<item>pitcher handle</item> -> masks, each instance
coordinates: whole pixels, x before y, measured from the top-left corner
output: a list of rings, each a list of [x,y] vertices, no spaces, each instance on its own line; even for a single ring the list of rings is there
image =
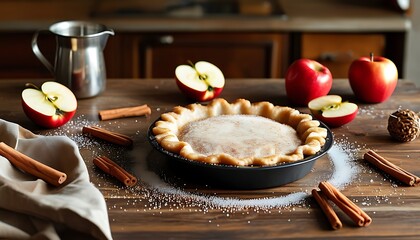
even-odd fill
[[[55,75],[55,73],[53,65],[47,60],[40,50],[37,43],[38,37],[41,32],[50,32],[47,30],[40,30],[34,33],[32,40],[32,49],[34,53],[36,56],[51,73],[54,77]]]

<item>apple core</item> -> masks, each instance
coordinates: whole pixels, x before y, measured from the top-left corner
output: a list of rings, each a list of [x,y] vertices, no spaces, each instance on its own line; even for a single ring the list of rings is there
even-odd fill
[[[197,101],[205,101],[210,100],[218,96],[221,92],[223,88],[225,83],[225,79],[223,74],[220,69],[216,66],[208,62],[200,61],[195,64],[190,63],[190,65],[179,65],[175,70],[175,74],[176,82],[180,90],[188,97]]]

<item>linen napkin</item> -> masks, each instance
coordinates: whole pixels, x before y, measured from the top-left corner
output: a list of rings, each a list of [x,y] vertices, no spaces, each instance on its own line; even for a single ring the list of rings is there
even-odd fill
[[[101,192],[90,183],[87,169],[75,142],[65,136],[44,136],[36,135],[16,124],[0,119],[0,140],[15,149],[36,160],[67,174],[67,179],[60,187],[55,187],[16,168],[5,158],[0,155],[0,238],[13,239],[112,239],[105,200]]]

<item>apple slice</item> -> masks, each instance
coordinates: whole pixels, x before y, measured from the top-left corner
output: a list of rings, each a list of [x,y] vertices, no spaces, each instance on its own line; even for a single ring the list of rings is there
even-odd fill
[[[342,98],[337,95],[327,95],[312,100],[308,103],[308,107],[315,118],[325,123],[330,127],[338,127],[348,123],[352,121],[357,115],[358,111],[358,107],[356,104],[348,102],[342,102]]]
[[[198,61],[195,65],[191,63],[191,65],[179,65],[175,70],[175,76],[177,84],[180,90],[188,97],[194,100],[202,102],[211,100],[219,95],[222,91],[225,84],[225,79],[223,74],[221,70],[216,66],[208,62],[204,61]]]
[[[50,81],[42,84],[41,89],[38,88],[32,84],[25,85],[32,88],[27,88],[22,91],[22,106],[25,113],[31,120],[42,127],[51,128],[55,128],[63,125],[69,121],[75,114],[77,107],[77,101],[75,96],[72,91],[60,83]]]

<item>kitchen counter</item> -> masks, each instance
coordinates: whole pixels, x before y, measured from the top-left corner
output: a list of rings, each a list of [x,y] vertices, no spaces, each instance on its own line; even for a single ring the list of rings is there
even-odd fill
[[[363,32],[406,31],[411,28],[411,21],[403,14],[383,6],[383,2],[377,1],[376,3],[370,4],[365,1],[342,1],[332,0],[314,1],[308,0],[302,1],[278,0],[279,4],[286,14],[285,16],[226,15],[215,16],[183,13],[175,16],[161,15],[149,15],[111,14],[118,11],[118,6],[134,7],[142,2],[124,1],[117,4],[113,1],[51,1],[47,0],[41,1],[3,1],[0,11],[0,30],[4,31],[11,30],[19,30],[24,31],[40,29],[48,27],[51,23],[67,19],[79,19],[99,22],[107,25],[117,31],[172,31],[191,31],[195,32],[206,31],[302,31]],[[163,1],[156,1],[157,5]],[[101,14],[104,10],[107,14]]]
[[[103,193],[108,207],[109,219],[114,239],[267,239],[300,239],[304,238],[327,239],[363,239],[406,238],[415,239],[420,237],[420,187],[407,187],[383,174],[363,161],[360,156],[367,149],[372,149],[391,161],[415,174],[420,176],[420,139],[407,143],[397,143],[390,138],[386,128],[389,115],[399,108],[406,108],[420,112],[420,91],[410,80],[400,81],[394,94],[388,101],[378,104],[362,104],[355,99],[347,80],[334,81],[331,94],[339,94],[346,100],[356,102],[359,106],[359,113],[354,121],[344,126],[332,129],[335,144],[328,154],[317,160],[312,171],[304,178],[284,186],[258,190],[234,190],[214,188],[183,181],[182,176],[162,178],[172,183],[166,183],[158,175],[163,168],[158,164],[162,158],[149,144],[146,135],[149,127],[160,115],[178,105],[185,105],[190,102],[179,92],[174,81],[170,79],[141,80],[135,79],[110,79],[103,94],[95,98],[79,100],[77,113],[71,122],[58,129],[44,130],[33,124],[24,114],[20,105],[20,94],[26,81],[40,84],[42,80],[0,80],[0,115],[3,119],[14,122],[38,134],[47,135],[67,135],[77,143],[90,173],[91,182]],[[337,214],[344,224],[341,230],[331,230],[327,220],[309,194],[321,181],[331,179],[333,174],[337,175],[334,181],[339,184],[343,194],[370,215],[373,221],[369,227],[356,227],[352,221],[336,207]],[[288,105],[283,80],[277,79],[228,79],[224,90],[220,96],[230,101],[240,98],[246,98],[252,102],[269,101],[277,105]],[[125,187],[93,166],[92,159],[96,154],[106,154],[120,163],[123,167],[137,176],[140,181],[136,187],[130,188]],[[90,123],[128,135],[134,139],[134,149],[128,149],[90,140],[81,136],[81,128]],[[98,121],[98,110],[132,106],[146,104],[152,108],[152,115],[145,117],[136,117],[105,121]],[[294,192],[303,196],[302,201],[297,201]],[[308,108],[297,108],[303,112],[308,112]],[[242,204],[251,198],[246,208]]]

